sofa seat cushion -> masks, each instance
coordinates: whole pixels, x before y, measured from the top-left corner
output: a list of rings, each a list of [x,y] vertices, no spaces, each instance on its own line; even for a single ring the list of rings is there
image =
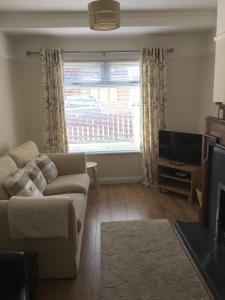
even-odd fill
[[[85,195],[88,191],[90,181],[89,178],[88,174],[84,173],[86,174],[76,174],[70,175],[58,176],[54,181],[47,185],[47,186],[44,192],[44,195],[55,195],[59,194],[76,193],[85,193]]]
[[[14,161],[8,156],[4,156],[0,158],[0,200],[5,200],[9,199],[9,195],[6,190],[3,184],[7,178],[13,175],[17,172],[17,167]]]
[[[8,152],[7,154],[13,159],[16,164],[18,168],[22,168],[31,160],[32,160],[36,159],[39,155],[40,154],[38,149],[35,143],[31,141],[29,141],[25,143]]]
[[[73,204],[77,221],[77,233],[79,234],[81,230],[84,225],[85,221],[85,214],[87,206],[87,197],[82,193],[73,193],[69,194],[63,194],[59,196],[66,196],[73,200]]]

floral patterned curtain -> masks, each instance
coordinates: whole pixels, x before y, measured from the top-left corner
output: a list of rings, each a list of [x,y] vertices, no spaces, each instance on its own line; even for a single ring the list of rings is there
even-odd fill
[[[157,184],[158,158],[159,139],[158,137],[159,129],[165,129],[165,115],[166,93],[166,69],[165,50],[162,48],[152,48],[150,49],[142,49],[141,58],[142,93],[142,111],[143,125],[142,160],[144,184],[151,186]]]
[[[66,125],[65,116],[64,106],[63,83],[63,61],[60,49],[41,49],[41,65],[42,71],[43,93],[43,107],[44,129],[44,136],[45,152],[68,152],[68,145]]]

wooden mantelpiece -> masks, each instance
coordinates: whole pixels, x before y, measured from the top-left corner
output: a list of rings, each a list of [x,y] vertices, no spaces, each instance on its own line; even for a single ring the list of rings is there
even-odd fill
[[[207,117],[206,120],[206,135],[208,135],[211,137],[216,139],[216,143],[221,146],[224,146],[225,148],[225,120],[220,119],[213,117]]]
[[[202,225],[207,226],[209,221],[209,196],[210,190],[209,192],[210,180],[210,168],[212,152],[215,147],[220,149],[225,152],[225,120],[219,119],[211,116],[206,118],[206,129],[204,138],[203,153],[203,193],[202,206],[200,210],[200,221]]]

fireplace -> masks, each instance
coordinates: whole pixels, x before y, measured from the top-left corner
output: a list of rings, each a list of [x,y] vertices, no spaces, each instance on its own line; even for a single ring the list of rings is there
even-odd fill
[[[204,141],[203,156],[204,165],[203,166],[204,171],[203,178],[203,193],[202,206],[200,209],[200,222],[176,222],[175,227],[183,240],[186,247],[199,269],[216,299],[225,299],[225,214],[225,120],[220,120],[209,116],[206,121],[206,133]]]
[[[208,216],[207,227],[209,230],[212,241],[219,242],[225,245],[225,199],[224,195],[225,191],[225,151],[216,145],[214,145],[212,149],[210,149],[209,156],[209,161],[208,166],[210,170],[208,185]],[[210,144],[209,147],[212,147]]]
[[[220,183],[218,184],[217,201],[217,205],[216,224],[215,239],[225,247],[225,185],[223,185]]]

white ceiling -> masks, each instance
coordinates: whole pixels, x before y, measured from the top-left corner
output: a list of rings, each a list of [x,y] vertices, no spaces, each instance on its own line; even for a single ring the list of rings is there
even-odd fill
[[[0,0],[0,10],[15,11],[87,11],[87,6],[90,0]],[[121,10],[125,11],[134,10],[155,10],[182,9],[180,10],[189,9],[215,9],[217,4],[217,0],[120,0]]]
[[[96,36],[100,37],[109,36],[134,36],[157,33],[193,31],[200,31],[212,29],[216,28],[216,12],[217,0],[118,0],[121,5],[121,28],[114,31],[104,32],[97,32],[89,29],[89,25],[87,9],[88,4],[92,0],[0,0],[0,31],[13,35],[52,35],[80,37],[81,36],[85,37]]]

